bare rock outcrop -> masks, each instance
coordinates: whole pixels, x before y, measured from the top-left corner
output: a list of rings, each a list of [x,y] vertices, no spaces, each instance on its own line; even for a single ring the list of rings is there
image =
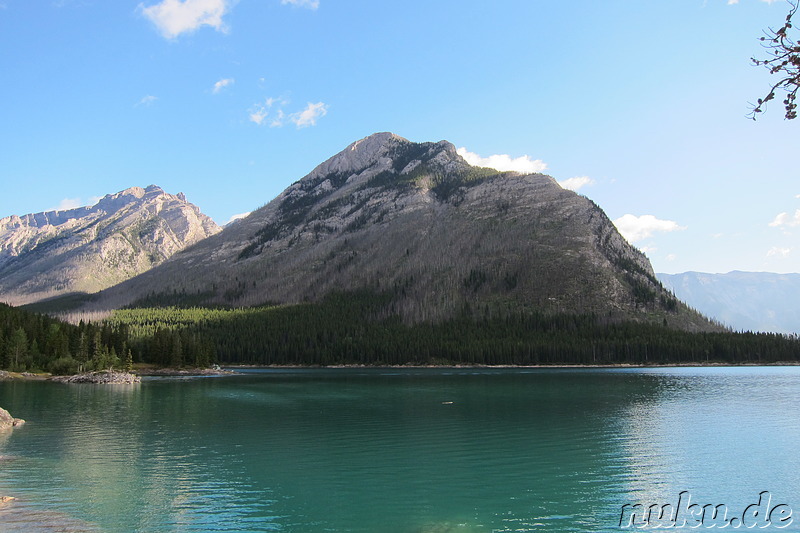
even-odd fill
[[[26,422],[24,420],[12,417],[9,412],[2,408],[0,408],[0,430],[4,430],[9,429],[20,426]]]
[[[132,384],[141,382],[141,378],[137,375],[125,372],[107,371],[101,371],[97,372],[91,372],[79,374],[71,376],[58,376],[51,378],[54,381],[62,383],[81,383],[104,384]]]

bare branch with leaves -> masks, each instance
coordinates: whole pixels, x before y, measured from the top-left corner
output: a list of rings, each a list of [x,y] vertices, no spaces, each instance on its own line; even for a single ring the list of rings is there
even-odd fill
[[[793,119],[797,117],[797,106],[796,101],[798,90],[800,86],[800,44],[789,35],[793,27],[792,18],[797,13],[800,2],[796,0],[788,0],[791,8],[782,27],[776,31],[771,28],[760,39],[763,45],[767,50],[768,58],[763,60],[752,58],[752,62],[757,66],[764,66],[773,74],[778,74],[781,78],[773,84],[768,94],[763,98],[759,98],[756,105],[752,109],[749,117],[755,120],[758,114],[763,112],[767,103],[776,97],[776,91],[784,91],[787,95],[783,101],[786,119]]]

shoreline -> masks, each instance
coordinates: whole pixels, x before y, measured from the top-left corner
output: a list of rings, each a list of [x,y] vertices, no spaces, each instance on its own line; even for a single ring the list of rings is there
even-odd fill
[[[223,365],[224,369],[278,369],[335,369],[362,368],[366,369],[373,368],[378,369],[382,368],[399,369],[468,369],[472,368],[481,369],[512,369],[516,368],[537,369],[553,368],[555,369],[610,368],[696,368],[707,367],[711,368],[722,367],[761,367],[800,366],[800,362],[796,361],[786,361],[788,362],[758,363],[679,363],[629,364],[625,363],[589,364],[550,364],[528,365],[490,365],[480,364],[410,365],[380,365],[358,364],[312,365]]]
[[[278,370],[327,369],[393,369],[397,370],[408,369],[520,369],[636,369],[659,368],[725,368],[748,367],[791,367],[800,366],[800,362],[787,361],[769,363],[759,362],[734,364],[730,363],[667,363],[637,364],[617,363],[595,364],[560,364],[514,365],[459,364],[439,365],[378,365],[356,364],[318,365],[226,365],[220,368],[198,368],[186,369],[164,368],[151,368],[135,369],[132,374],[138,377],[180,377],[229,376],[241,375],[240,370],[262,370],[274,369]],[[31,381],[70,382],[71,379],[88,373],[63,376],[57,376],[46,373],[35,373],[27,372],[19,373],[0,370],[0,383],[4,381]]]

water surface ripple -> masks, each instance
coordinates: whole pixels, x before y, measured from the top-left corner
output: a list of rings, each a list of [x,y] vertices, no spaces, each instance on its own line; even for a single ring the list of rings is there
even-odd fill
[[[725,504],[734,515],[756,501],[762,490],[797,510],[797,521],[784,532],[800,526],[800,453],[800,367],[613,369],[314,369],[252,371],[234,377],[186,379],[153,378],[135,386],[95,386],[24,382],[0,382],[0,405],[29,423],[0,437],[0,495],[16,498],[0,506],[0,530],[14,532],[343,532],[374,533],[515,532],[541,531],[586,532],[618,530],[622,505],[676,503],[679,492],[688,490],[697,504]]]

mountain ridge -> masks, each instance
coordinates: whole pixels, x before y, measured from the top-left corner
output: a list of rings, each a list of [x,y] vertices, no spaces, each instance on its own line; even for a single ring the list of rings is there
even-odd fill
[[[759,331],[786,334],[800,334],[800,314],[796,302],[800,300],[800,274],[796,273],[778,274],[780,273],[733,271],[723,274],[716,274],[691,271],[677,274],[656,274],[664,286],[672,290],[676,296],[698,311],[740,331]]]
[[[218,226],[180,193],[173,196],[154,184],[145,188],[133,187],[105,196],[92,206],[8,216],[0,219],[0,300],[16,305],[26,304],[74,292],[94,293],[140,273],[165,260],[184,248],[220,230]]]

